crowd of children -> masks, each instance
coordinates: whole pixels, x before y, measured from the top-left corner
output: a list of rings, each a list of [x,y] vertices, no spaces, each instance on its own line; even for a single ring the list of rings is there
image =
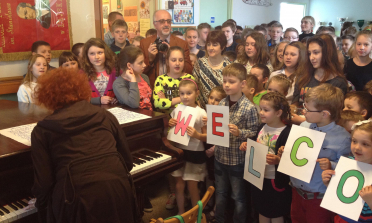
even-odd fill
[[[195,206],[200,197],[197,185],[209,175],[207,182],[213,180],[216,188],[215,205],[208,214],[208,220],[222,223],[226,221],[225,211],[229,203],[229,195],[234,201],[233,222],[244,222],[254,216],[250,211],[251,207],[258,213],[259,223],[286,222],[290,216],[291,222],[356,222],[337,215],[319,206],[338,161],[342,155],[358,161],[372,164],[372,124],[369,120],[372,115],[372,33],[370,29],[356,33],[349,27],[344,28],[338,45],[334,27],[322,27],[314,34],[315,19],[306,15],[301,22],[301,34],[294,28],[287,28],[283,33],[283,26],[277,21],[258,25],[252,29],[239,30],[241,36],[237,35],[238,26],[231,18],[213,31],[209,24],[203,23],[196,28],[189,27],[179,38],[184,38],[189,48],[193,69],[192,73],[184,73],[185,53],[183,47],[171,46],[165,55],[166,73],[158,75],[153,87],[145,73],[144,53],[140,47],[143,37],[137,36],[129,38],[127,25],[120,13],[114,13],[109,19],[110,31],[105,40],[93,38],[84,43],[76,43],[70,52],[63,52],[59,59],[59,67],[78,70],[80,75],[87,75],[92,90],[91,104],[123,104],[133,108],[155,110],[169,114],[169,127],[175,126],[177,122],[173,109],[179,104],[197,108],[196,125],[187,127],[187,133],[191,138],[189,145],[185,146],[175,143],[176,147],[183,149],[185,154],[185,166],[171,174],[176,179],[167,206],[172,209],[176,201],[179,214],[185,213],[185,185]],[[313,175],[309,184],[276,171],[293,123],[301,126],[326,133]],[[19,102],[34,103],[33,96],[38,77],[54,67],[50,66],[51,48],[47,42],[37,41],[32,45],[32,53],[24,80],[17,94]],[[248,184],[243,178],[246,146],[248,137],[269,147],[266,161],[265,178],[262,191]],[[230,142],[229,147],[206,145],[207,104],[229,107],[230,118],[229,122]],[[358,193],[366,202],[359,222],[372,222],[372,188],[368,185]],[[145,37],[156,35],[156,30],[149,29]]]

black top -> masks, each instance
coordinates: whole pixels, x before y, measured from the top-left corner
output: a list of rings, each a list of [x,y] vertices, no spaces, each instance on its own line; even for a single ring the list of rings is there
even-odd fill
[[[116,118],[109,112],[102,108],[92,105],[87,101],[81,101],[56,111],[37,124],[31,135],[31,148],[34,167],[34,184],[32,191],[37,199],[36,205],[39,210],[43,210],[48,207],[48,218],[54,218],[56,222],[134,222],[133,210],[134,206],[134,198],[128,176],[128,172],[133,168],[132,159],[125,135]]]
[[[196,56],[197,56],[198,59],[201,58],[205,56],[205,51],[204,51],[200,49],[199,50],[199,51]]]
[[[365,84],[371,80],[372,80],[372,62],[365,66],[360,66],[356,65],[353,59],[349,59],[346,64],[344,68],[344,72],[346,76],[347,80],[348,80],[354,85],[356,90],[359,91],[363,91]]]
[[[115,45],[115,39],[114,42],[111,44],[110,49],[117,55],[119,54],[122,48],[119,47]],[[130,44],[128,40],[126,40],[126,44],[125,47],[126,47],[130,46]]]
[[[303,38],[307,37],[311,37],[315,35],[316,34],[311,33],[307,34],[303,33],[299,35],[299,40],[300,42]]]
[[[225,48],[227,49],[225,50],[226,52],[231,51],[235,52],[236,48],[238,44],[239,43],[233,42],[231,46]]]
[[[295,86],[292,103],[294,103],[299,102],[301,106],[304,101],[305,96],[306,92],[312,88],[317,86],[321,84],[321,82],[317,80],[313,75],[310,81],[307,85],[300,89],[298,89],[298,85],[296,82]],[[347,81],[343,78],[338,76],[334,78],[326,81],[325,83],[327,83],[339,88],[343,91],[344,94],[346,94],[348,87]]]

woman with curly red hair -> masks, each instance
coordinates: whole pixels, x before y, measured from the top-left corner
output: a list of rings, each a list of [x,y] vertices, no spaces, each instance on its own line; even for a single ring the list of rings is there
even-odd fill
[[[37,197],[36,205],[38,209],[39,216],[44,218],[42,222],[135,222],[136,207],[129,172],[133,167],[131,155],[126,141],[126,137],[117,120],[112,114],[104,109],[89,103],[91,91],[86,75],[72,69],[59,68],[40,76],[35,91],[35,102],[54,112],[38,123],[31,135],[31,147],[34,170],[34,185],[31,192]]]
[[[109,47],[105,44],[103,40],[96,38],[91,38],[84,44],[82,60],[82,67],[84,71],[88,76],[91,89],[91,104],[113,104],[117,103],[113,89],[112,85],[116,78],[115,63],[115,56]]]

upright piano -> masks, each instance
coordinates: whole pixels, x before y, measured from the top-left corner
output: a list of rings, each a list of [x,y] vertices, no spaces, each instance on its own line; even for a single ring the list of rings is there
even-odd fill
[[[136,189],[139,209],[143,211],[144,196],[144,190],[147,184],[181,167],[184,163],[182,150],[175,147],[166,139],[168,118],[165,114],[141,109],[133,109],[123,106],[117,106],[102,105],[103,108],[120,107],[135,112],[150,116],[150,118],[132,122],[121,125],[126,135],[128,143],[134,159],[135,168],[131,171]],[[1,216],[7,216],[13,222],[38,222],[37,218],[36,209],[25,210],[24,208],[29,200],[33,198],[31,191],[33,184],[33,166],[31,158],[31,154],[29,146],[20,143],[4,136],[0,134],[0,223],[2,223]],[[47,116],[50,112],[36,105],[4,100],[0,100],[0,130],[12,127],[28,124],[35,123]]]

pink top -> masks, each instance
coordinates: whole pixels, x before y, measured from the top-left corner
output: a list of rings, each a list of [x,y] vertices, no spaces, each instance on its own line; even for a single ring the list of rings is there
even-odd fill
[[[144,79],[140,76],[141,80],[141,82],[138,82],[138,85],[140,97],[139,108],[151,110],[152,112],[152,106],[151,102],[152,92],[150,87]]]

